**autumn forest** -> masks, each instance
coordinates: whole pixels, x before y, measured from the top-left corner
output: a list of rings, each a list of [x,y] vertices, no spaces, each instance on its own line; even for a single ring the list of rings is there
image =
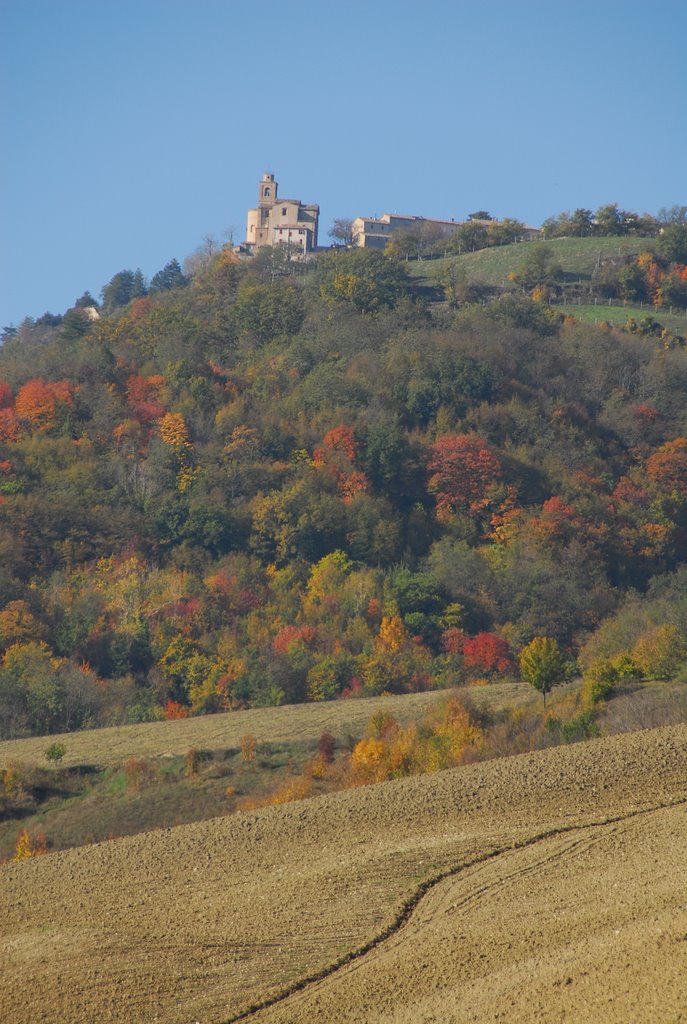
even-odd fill
[[[0,739],[286,703],[337,700],[520,677],[541,689],[583,673],[595,700],[623,678],[672,678],[687,664],[687,355],[684,339],[661,329],[584,323],[544,301],[553,263],[534,243],[522,243],[531,261],[500,296],[426,287],[398,256],[345,248],[318,255],[307,266],[274,249],[242,261],[228,248],[206,248],[183,268],[173,260],[147,284],[140,274],[124,270],[104,287],[100,304],[86,293],[64,315],[47,315],[5,332],[0,364]],[[679,306],[687,285],[684,225],[674,250],[659,248],[602,268],[600,285],[655,300],[657,288]]]

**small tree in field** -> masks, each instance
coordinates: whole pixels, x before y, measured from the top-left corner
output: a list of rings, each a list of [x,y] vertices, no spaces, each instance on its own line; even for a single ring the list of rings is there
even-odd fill
[[[27,829],[23,829],[18,835],[15,846],[15,852],[12,861],[19,861],[46,854],[48,851],[47,841],[45,835],[39,831],[33,838]]]
[[[318,743],[318,747],[319,755],[326,764],[331,764],[334,760],[336,741],[334,736],[330,733],[326,731],[321,734]]]
[[[60,742],[54,742],[45,750],[44,755],[48,761],[55,764],[59,764],[65,755],[66,753],[66,746]]]
[[[249,733],[242,735],[240,742],[242,762],[249,763],[255,759],[256,754],[257,742],[255,736]]]
[[[556,685],[562,682],[565,676],[563,655],[556,640],[548,637],[535,637],[522,651],[519,659],[521,676],[529,684],[542,693],[545,707],[546,703],[546,694]]]

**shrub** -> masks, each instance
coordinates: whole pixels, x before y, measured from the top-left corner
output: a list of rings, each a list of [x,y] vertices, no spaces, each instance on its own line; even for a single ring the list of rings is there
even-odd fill
[[[679,629],[675,625],[666,624],[661,626],[657,626],[649,630],[639,639],[632,652],[632,658],[646,679],[667,679],[671,677],[687,657],[687,645],[683,636]]]
[[[21,794],[24,790],[23,777],[20,769],[17,765],[9,764],[0,773],[0,779],[2,783],[3,795],[10,797],[15,797]]]
[[[305,766],[303,774],[313,779],[321,779],[325,777],[329,763],[325,760],[321,754],[318,754]]]
[[[641,678],[641,672],[634,660],[628,654],[621,654],[612,659],[604,658],[593,659],[584,674],[582,693],[583,703],[587,706],[599,703],[607,699],[619,683],[625,680]]]
[[[368,723],[368,730],[371,736],[376,739],[383,738],[387,736],[397,728],[396,720],[386,712],[380,711],[373,714]]]
[[[334,755],[336,744],[335,737],[330,733],[326,731],[321,734],[318,743],[318,747],[319,755],[326,764],[331,764],[334,759]]]
[[[170,699],[166,703],[164,709],[164,718],[167,720],[174,720],[189,718],[189,708],[179,702]]]
[[[257,743],[255,736],[249,733],[242,735],[240,742],[241,752],[241,758],[244,763],[248,763],[254,761],[256,755]]]
[[[263,798],[257,798],[247,797],[240,801],[239,810],[250,811],[269,806],[282,804],[306,798],[311,794],[312,786],[312,780],[303,776],[295,778],[288,779],[270,794]]]
[[[199,751],[195,748],[189,748],[185,756],[184,767],[186,776],[192,778],[198,775],[202,759]]]
[[[19,861],[41,855],[48,853],[47,841],[43,832],[39,831],[32,838],[27,829],[22,829],[18,836],[15,847],[15,852],[12,861]]]
[[[145,759],[137,758],[132,756],[125,762],[124,767],[127,789],[137,792],[145,782],[149,780],[151,773],[151,766]]]
[[[590,665],[583,678],[582,696],[584,704],[588,706],[604,701],[612,692],[617,682],[618,677],[612,663],[609,659],[597,659]]]
[[[562,724],[561,729],[563,738],[566,743],[570,743],[577,742],[598,736],[600,731],[598,726],[594,720],[592,708],[587,708],[569,721]]]
[[[50,762],[58,763],[62,760],[66,753],[66,746],[60,742],[54,742],[45,750],[44,755],[46,759]]]
[[[378,776],[385,753],[385,744],[381,739],[372,737],[361,740],[357,743],[351,755],[351,767],[355,776],[372,781]]]

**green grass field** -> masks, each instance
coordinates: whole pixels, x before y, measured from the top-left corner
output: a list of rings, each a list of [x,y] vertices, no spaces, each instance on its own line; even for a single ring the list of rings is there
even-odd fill
[[[599,301],[597,305],[589,304],[568,303],[563,305],[556,303],[555,308],[585,322],[595,323],[608,322],[617,327],[623,327],[629,318],[633,318],[639,322],[648,316],[678,335],[687,336],[687,312],[676,312],[670,313],[669,309],[658,308],[646,305],[642,306],[609,304]]]
[[[524,256],[527,246],[538,243],[523,242],[510,245],[485,249],[457,256],[419,262],[409,261],[406,265],[410,274],[418,278],[424,278],[429,285],[441,277],[448,264],[454,262],[465,269],[469,280],[488,285],[501,287],[508,284],[507,274],[517,269]],[[598,262],[615,257],[633,255],[653,248],[655,240],[651,238],[621,237],[605,237],[601,238],[567,238],[553,239],[546,242],[561,265],[568,281],[589,281]]]

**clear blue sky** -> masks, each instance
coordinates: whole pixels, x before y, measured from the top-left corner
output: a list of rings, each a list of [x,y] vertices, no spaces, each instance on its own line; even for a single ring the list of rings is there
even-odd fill
[[[687,3],[683,0],[581,0],[568,6],[547,0],[345,0],[0,0],[0,326],[48,311],[62,313],[87,289],[96,295],[118,270],[141,268],[149,278],[174,256],[181,261],[209,234],[244,239],[246,209],[256,201],[258,179],[266,168],[275,172],[283,195],[321,204],[321,242],[335,217],[392,211],[460,219],[479,208],[535,224],[562,210],[611,202],[641,212],[687,202]]]

